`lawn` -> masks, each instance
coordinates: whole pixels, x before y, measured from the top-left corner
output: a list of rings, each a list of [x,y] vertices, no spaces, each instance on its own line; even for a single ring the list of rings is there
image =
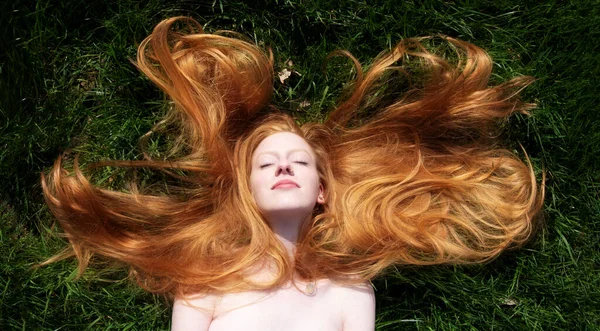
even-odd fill
[[[258,44],[274,50],[276,72],[288,68],[293,74],[283,82],[276,78],[273,104],[303,120],[321,120],[343,96],[344,83],[351,79],[351,63],[338,58],[326,63],[327,54],[345,48],[365,64],[403,38],[442,34],[468,41],[486,49],[495,61],[494,83],[523,74],[537,78],[523,93],[523,100],[538,104],[531,116],[519,115],[510,118],[501,137],[504,145],[522,155],[521,146],[527,151],[539,179],[546,173],[546,196],[543,219],[537,235],[521,249],[508,252],[485,265],[461,266],[400,267],[373,281],[377,291],[377,330],[600,330],[600,103],[600,3],[596,0],[560,1],[385,1],[285,0],[275,1],[107,0],[14,0],[0,3],[0,324],[1,330],[169,329],[170,304],[131,285],[123,268],[96,265],[77,280],[74,260],[66,260],[41,268],[31,267],[63,249],[65,244],[41,196],[40,176],[62,152],[80,153],[83,163],[101,160],[132,160],[140,157],[138,138],[148,131],[165,111],[164,96],[130,64],[140,41],[164,18],[181,15],[194,17],[209,32],[222,29],[237,31]],[[106,167],[94,174],[94,181],[103,186],[118,187],[131,172]],[[159,175],[147,173],[147,177],[160,180]]]

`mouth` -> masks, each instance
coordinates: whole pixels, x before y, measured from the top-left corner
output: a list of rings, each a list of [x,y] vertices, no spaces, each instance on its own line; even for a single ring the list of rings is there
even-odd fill
[[[284,179],[279,181],[272,186],[271,190],[279,189],[294,188],[298,188],[300,187],[297,183],[293,181],[288,179]]]

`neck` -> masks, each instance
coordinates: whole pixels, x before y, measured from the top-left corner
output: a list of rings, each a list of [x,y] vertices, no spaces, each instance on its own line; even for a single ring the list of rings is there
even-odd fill
[[[298,223],[292,224],[288,223],[284,224],[278,222],[270,223],[273,230],[277,237],[282,243],[286,244],[295,245],[297,244],[298,236],[299,229],[298,228],[300,224]]]
[[[287,215],[288,217],[269,217],[268,221],[272,229],[276,236],[285,247],[292,257],[295,252],[296,245],[298,241],[298,239],[300,228],[306,218],[300,217],[289,217],[291,215]]]

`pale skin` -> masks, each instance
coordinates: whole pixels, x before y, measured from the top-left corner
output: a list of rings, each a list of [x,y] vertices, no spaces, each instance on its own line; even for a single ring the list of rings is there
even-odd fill
[[[172,330],[216,331],[229,330],[270,331],[280,330],[365,331],[374,330],[375,322],[375,297],[372,287],[368,283],[352,286],[340,286],[326,279],[316,281],[316,291],[312,296],[306,292],[307,282],[296,281],[296,286],[290,283],[274,290],[233,293],[218,296],[210,295],[175,300],[172,321]],[[323,188],[319,181],[313,149],[300,137],[290,132],[280,132],[267,137],[259,144],[252,157],[252,171],[250,180],[254,198],[278,238],[284,245],[293,256],[300,225],[311,212],[316,203],[324,203]],[[260,278],[269,277],[270,273],[267,269],[260,270],[255,276]]]

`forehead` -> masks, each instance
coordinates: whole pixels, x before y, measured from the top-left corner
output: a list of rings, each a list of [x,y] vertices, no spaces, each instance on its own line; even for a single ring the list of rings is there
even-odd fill
[[[283,152],[293,150],[304,150],[308,152],[311,156],[315,154],[309,144],[302,138],[294,133],[288,132],[280,132],[271,135],[262,140],[259,144],[254,152],[254,155],[258,155],[262,153],[269,152]]]

